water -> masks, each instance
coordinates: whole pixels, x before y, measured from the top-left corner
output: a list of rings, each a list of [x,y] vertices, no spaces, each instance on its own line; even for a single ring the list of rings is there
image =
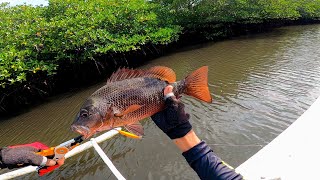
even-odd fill
[[[214,100],[212,104],[203,103],[186,96],[182,97],[187,110],[191,115],[191,122],[195,131],[201,139],[205,140],[221,158],[233,166],[236,167],[254,154],[278,135],[300,116],[320,94],[320,25],[309,25],[307,26],[286,27],[274,30],[273,32],[236,38],[216,43],[211,43],[188,48],[181,51],[155,60],[144,66],[143,68],[159,65],[163,65],[173,68],[179,80],[199,67],[205,65],[209,65],[209,85]],[[155,126],[151,120],[147,119],[142,122],[145,129],[145,138],[141,140],[134,140],[119,136],[100,144],[122,174],[129,179],[196,179],[197,175],[193,172],[172,142]],[[25,143],[36,141],[41,141],[49,145],[56,145],[77,135],[68,129],[84,99],[105,83],[101,83],[78,92],[70,92],[51,99],[46,103],[16,117],[0,120],[0,146]],[[116,179],[94,150],[92,149],[67,160],[64,166],[44,178],[49,179]],[[21,179],[36,179],[38,175],[33,174],[21,177]]]

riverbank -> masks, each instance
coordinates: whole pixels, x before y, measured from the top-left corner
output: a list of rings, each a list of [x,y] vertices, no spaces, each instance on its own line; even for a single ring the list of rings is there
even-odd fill
[[[239,14],[221,13],[228,9],[232,12],[236,12],[238,6],[229,4],[215,5],[216,10],[200,8],[213,6],[212,5],[198,4],[194,7],[184,7],[187,9],[177,9],[176,4],[162,4],[157,1],[150,3],[143,1],[132,1],[129,10],[125,1],[90,1],[90,4],[52,0],[47,7],[34,7],[26,6],[10,7],[0,6],[0,13],[4,20],[2,24],[4,27],[0,31],[4,38],[0,39],[0,95],[0,115],[13,114],[46,100],[46,98],[73,89],[81,88],[98,82],[106,78],[119,67],[137,67],[155,58],[178,51],[182,48],[211,41],[217,41],[248,34],[265,32],[286,25],[297,25],[315,23],[319,23],[318,12],[311,9],[317,6],[311,3],[307,6],[298,3],[288,11],[275,11],[286,4],[278,4],[271,6],[262,6],[255,10],[256,14],[247,14],[253,4],[242,4],[242,9]],[[265,5],[263,1],[257,3]]]
[[[181,48],[198,44],[210,42],[215,42],[224,40],[245,35],[255,34],[268,32],[280,27],[289,26],[303,25],[318,24],[320,23],[320,18],[318,19],[308,19],[286,20],[267,20],[261,23],[236,23],[214,24],[208,24],[198,29],[186,30],[185,33],[180,36],[178,41],[174,43],[175,45],[175,50]]]

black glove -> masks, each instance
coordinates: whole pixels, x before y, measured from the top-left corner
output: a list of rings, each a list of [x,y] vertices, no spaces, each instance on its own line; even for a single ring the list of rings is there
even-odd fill
[[[184,104],[179,101],[175,96],[171,96],[166,99],[165,103],[166,107],[165,110],[162,111],[151,116],[152,119],[158,127],[172,139],[175,139],[180,138],[186,135],[192,128],[191,124],[189,123],[189,119],[190,115],[184,112]]]

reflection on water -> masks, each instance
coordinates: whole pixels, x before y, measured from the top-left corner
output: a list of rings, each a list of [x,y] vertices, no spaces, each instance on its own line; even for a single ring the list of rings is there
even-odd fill
[[[163,65],[173,68],[179,80],[198,67],[205,65],[209,65],[209,80],[210,90],[214,99],[212,104],[203,103],[184,95],[183,101],[186,105],[187,110],[191,115],[191,122],[198,136],[207,142],[222,159],[234,166],[239,165],[273,139],[300,116],[320,94],[320,25],[314,25],[306,26],[288,27],[277,29],[270,33],[238,38],[212,44],[207,44],[186,49],[180,52],[157,59],[145,66]],[[104,150],[127,179],[194,179],[198,176],[190,169],[178,150],[171,142],[148,118],[143,123],[146,135],[143,140],[134,140],[118,136],[101,144]],[[47,103],[33,109],[26,113],[10,119],[4,119],[0,121],[0,146],[30,142],[36,140],[51,145],[56,145],[77,135],[68,129],[83,101],[104,83],[97,85],[78,92],[72,92],[53,98]],[[95,151],[91,149],[75,157],[68,159],[65,165],[44,178],[57,179],[92,179],[116,179]],[[21,179],[38,178],[35,174],[22,177]]]

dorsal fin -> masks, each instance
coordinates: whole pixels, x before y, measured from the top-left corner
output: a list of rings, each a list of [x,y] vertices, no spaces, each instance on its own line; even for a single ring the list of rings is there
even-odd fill
[[[119,69],[115,72],[108,78],[107,83],[111,82],[120,81],[126,79],[134,78],[139,77],[141,77],[146,73],[142,70],[136,70],[124,68],[121,68]]]
[[[162,80],[167,81],[170,83],[174,83],[176,80],[176,75],[174,71],[170,68],[163,66],[155,66],[151,68],[147,71],[148,77],[152,77],[157,78]]]
[[[120,81],[126,79],[141,77],[148,77],[157,78],[161,80],[167,81],[170,83],[172,83],[176,81],[176,77],[175,72],[171,69],[167,67],[161,66],[156,66],[147,70],[143,70],[135,69],[137,70],[132,69],[122,68],[118,69],[117,71],[113,73],[107,81],[107,83],[111,82]]]

